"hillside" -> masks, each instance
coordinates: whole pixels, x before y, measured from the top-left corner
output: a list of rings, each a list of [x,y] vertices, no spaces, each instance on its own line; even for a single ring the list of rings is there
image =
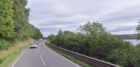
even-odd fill
[[[114,35],[117,36],[123,39],[136,39],[136,34],[126,34],[122,35]]]

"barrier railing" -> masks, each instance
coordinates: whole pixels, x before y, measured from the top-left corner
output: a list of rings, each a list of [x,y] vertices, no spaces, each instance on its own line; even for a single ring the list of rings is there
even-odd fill
[[[57,46],[51,45],[49,46],[51,46],[62,51],[63,51],[76,58],[89,64],[93,66],[94,67],[120,67],[120,66],[113,64],[112,63],[101,60],[91,57],[81,54],[80,54],[76,52],[71,51]]]

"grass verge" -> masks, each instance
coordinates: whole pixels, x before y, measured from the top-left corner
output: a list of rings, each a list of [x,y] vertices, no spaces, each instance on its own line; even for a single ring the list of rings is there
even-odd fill
[[[17,57],[23,50],[24,49],[30,44],[31,44],[32,39],[31,41],[31,39],[28,40],[20,42],[22,41],[18,42],[17,41],[14,45],[14,46],[11,47],[7,50],[0,51],[0,67],[10,67],[10,66],[14,61]]]
[[[76,59],[76,58],[69,55],[63,51],[57,49],[49,45],[47,45],[47,46],[56,52],[70,60],[78,64],[83,67],[92,67],[92,66],[80,60]]]

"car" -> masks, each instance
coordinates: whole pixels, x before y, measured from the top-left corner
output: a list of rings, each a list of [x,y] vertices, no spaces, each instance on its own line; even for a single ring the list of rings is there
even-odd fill
[[[33,44],[29,47],[32,48],[37,48],[38,47],[37,44]]]

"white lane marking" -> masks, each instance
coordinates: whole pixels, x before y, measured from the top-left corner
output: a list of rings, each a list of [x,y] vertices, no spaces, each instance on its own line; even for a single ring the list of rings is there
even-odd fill
[[[46,66],[46,65],[41,55],[40,56],[41,60],[44,66]]]
[[[26,49],[19,55],[19,56],[15,61],[15,63],[14,61],[11,67],[15,67],[16,64],[20,59],[23,55],[25,53]]]
[[[47,47],[47,48],[54,53],[51,54],[55,54],[62,58],[64,60],[65,60],[70,63],[76,66],[77,67],[81,67],[81,66],[71,61],[65,57],[56,52],[51,49]]]
[[[48,49],[53,53],[51,54],[55,54],[59,56],[63,59],[77,67],[81,67],[81,66],[71,61],[65,57],[56,52],[49,48],[50,47],[45,46],[44,42],[43,44],[43,47],[47,47],[45,48]]]

